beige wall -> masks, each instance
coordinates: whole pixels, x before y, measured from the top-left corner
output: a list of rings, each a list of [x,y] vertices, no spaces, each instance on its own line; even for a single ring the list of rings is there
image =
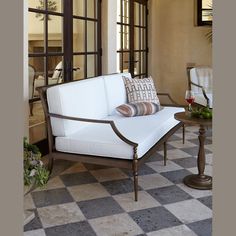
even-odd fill
[[[189,63],[195,63],[198,65],[212,65],[212,46],[205,37],[206,32],[210,29],[207,27],[194,27],[194,0],[150,0],[149,5],[150,12],[149,21],[149,47],[150,51],[149,58],[149,73],[155,80],[158,90],[169,92],[173,97],[176,100],[182,104],[185,104],[184,99],[184,94],[187,87],[186,64]]]

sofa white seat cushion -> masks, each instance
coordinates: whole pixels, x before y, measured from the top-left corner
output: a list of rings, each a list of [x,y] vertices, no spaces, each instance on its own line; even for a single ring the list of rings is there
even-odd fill
[[[60,137],[56,137],[55,143],[57,151],[79,154],[110,157],[125,159],[133,159],[133,148],[121,140],[114,132],[108,124],[91,124],[70,135]],[[179,123],[174,117],[174,113],[184,111],[184,108],[170,107],[164,107],[162,110],[153,115],[134,117],[124,117],[118,114],[112,116],[108,116],[103,119],[110,120],[114,120],[115,123],[118,129],[125,137],[134,142],[138,143],[137,153],[139,159],[172,128]]]

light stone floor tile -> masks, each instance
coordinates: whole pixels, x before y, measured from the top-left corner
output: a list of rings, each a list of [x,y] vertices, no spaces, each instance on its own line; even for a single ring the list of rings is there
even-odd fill
[[[29,192],[25,197],[24,195],[24,209],[26,210],[27,209],[31,209],[36,208],[31,195]]]
[[[65,224],[81,221],[86,219],[76,203],[72,203],[63,204],[59,205],[55,205],[41,208],[38,208],[38,213],[44,228],[60,225]]]
[[[198,138],[198,134],[186,132],[185,136],[185,140],[190,139],[194,139]],[[177,134],[175,135],[181,138],[184,136],[181,134]],[[197,129],[196,131],[198,131]]]
[[[174,147],[177,148],[186,148],[195,147],[196,145],[186,140],[185,141],[184,145],[182,140],[177,140],[175,141],[168,141],[168,145],[169,144]],[[168,151],[167,152],[168,154]]]
[[[170,149],[172,150],[168,150],[167,153],[167,157],[169,160],[183,158],[191,156],[191,155],[179,149]]]
[[[207,144],[209,145],[205,145],[204,148],[212,152],[213,152],[213,145],[211,144]]]
[[[62,174],[69,174],[74,173],[87,171],[87,170],[83,164],[81,163],[76,163],[76,164],[69,168],[65,170]]]
[[[159,161],[146,163],[146,165],[147,165],[157,172],[159,173],[171,171],[182,169],[184,168],[180,166],[173,162],[174,161],[167,160],[167,164],[168,165],[164,166],[164,162],[163,161]]]
[[[102,182],[116,180],[128,178],[128,176],[123,172],[120,169],[116,168],[111,168],[107,169],[102,169],[91,171],[91,174],[100,182]]]
[[[198,131],[199,127],[199,125],[186,125],[185,127],[186,131],[193,132],[194,132]]]
[[[138,185],[142,187],[142,188],[146,190],[149,189],[163,187],[173,185],[173,183],[168,180],[168,179],[164,177],[159,174],[153,174],[149,175],[139,176],[138,181]]]
[[[213,154],[207,154],[206,157],[206,163],[209,165],[213,165]]]
[[[37,229],[39,230],[35,230],[24,232],[24,236],[46,236],[46,235],[43,229]]]
[[[42,191],[48,190],[60,188],[64,188],[65,186],[61,179],[60,180],[59,176],[55,176],[57,177],[53,177],[52,179],[49,179],[48,183],[42,188],[37,188],[33,191],[35,192],[37,191],[41,191],[44,190]]]
[[[67,188],[70,193],[74,199],[75,201],[79,201],[90,200],[105,197],[110,196],[110,194],[108,192],[101,184],[97,183],[94,183],[90,184],[85,184],[76,186],[68,187]]]
[[[209,196],[213,195],[212,194],[212,190],[200,190],[192,188],[189,187],[182,183],[181,184],[177,184],[178,188],[179,187],[190,195],[195,198],[199,198]]]
[[[197,221],[204,220],[212,217],[212,210],[211,210],[207,207],[201,203],[197,200],[195,199],[191,199],[193,200],[188,200],[175,203],[171,204],[164,205],[165,208],[167,209],[185,224],[191,223]]]
[[[211,176],[213,176],[213,169],[211,165],[206,165],[205,167],[204,174]],[[193,173],[194,174],[198,174],[198,168],[196,167],[192,167],[194,168],[188,168],[187,170]]]
[[[115,195],[113,197],[120,205],[126,212],[129,212],[143,209],[155,207],[160,206],[160,203],[156,200],[150,195],[147,192],[143,191],[139,191],[138,194],[138,202],[134,201],[134,192],[125,194]]]
[[[134,236],[143,233],[142,229],[136,224],[128,214],[119,214],[115,215],[104,217],[93,219],[88,221],[98,236],[124,236],[122,235],[129,236]]]
[[[148,236],[197,236],[194,232],[185,225],[179,225],[181,226],[177,226],[169,228],[168,228],[153,232],[147,233]]]

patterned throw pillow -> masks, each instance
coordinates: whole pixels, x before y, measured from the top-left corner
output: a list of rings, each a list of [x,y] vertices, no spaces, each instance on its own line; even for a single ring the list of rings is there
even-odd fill
[[[160,102],[157,96],[157,94],[154,83],[152,77],[141,79],[136,79],[130,78],[123,76],[123,78],[126,90],[128,101],[128,103],[139,102],[152,102],[157,104],[160,105]]]
[[[136,103],[122,104],[115,109],[123,115],[127,117],[139,116],[150,115],[155,113],[161,110],[160,105],[156,104],[157,103],[147,102],[140,102]]]

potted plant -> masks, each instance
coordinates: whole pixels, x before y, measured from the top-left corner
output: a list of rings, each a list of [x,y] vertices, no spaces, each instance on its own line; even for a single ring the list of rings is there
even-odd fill
[[[41,159],[41,154],[37,146],[32,144],[28,144],[27,138],[24,138],[24,187],[25,185],[24,192],[24,196],[30,192],[33,188],[46,186],[45,185],[49,178],[49,172],[45,166]],[[26,224],[34,218],[34,213],[29,211],[25,211],[24,214],[24,224]]]

